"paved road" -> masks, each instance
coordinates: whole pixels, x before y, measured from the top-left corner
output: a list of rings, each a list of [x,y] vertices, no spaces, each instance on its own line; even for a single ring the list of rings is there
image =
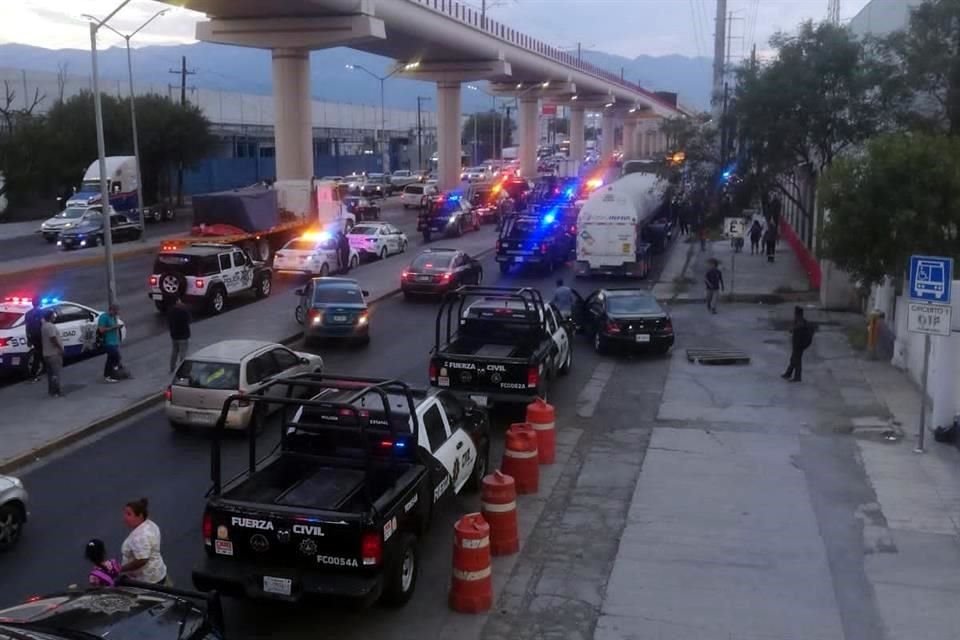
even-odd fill
[[[91,535],[104,538],[112,553],[117,551],[123,535],[120,513],[124,501],[148,495],[164,534],[165,557],[178,584],[188,584],[190,569],[200,557],[199,522],[206,490],[209,485],[209,445],[203,434],[183,434],[171,432],[161,412],[155,409],[103,434],[95,441],[80,444],[23,475],[33,498],[33,518],[20,547],[0,558],[4,586],[1,604],[16,602],[20,598],[82,580],[86,573],[81,547]],[[451,524],[461,513],[479,509],[475,496],[464,496],[443,513],[423,545],[423,567],[417,594],[410,604],[399,612],[376,608],[371,612],[327,602],[320,607],[324,632],[338,638],[411,638],[470,623],[448,611],[445,598],[449,577]],[[331,346],[321,350],[330,371],[396,377],[420,384],[426,383],[427,354],[432,346],[436,302],[407,302],[396,295],[377,304],[373,311],[371,347],[364,349]],[[263,603],[243,604],[227,601],[231,637],[301,638],[316,635],[317,609],[299,610]],[[575,361],[572,374],[557,381],[551,395],[560,416],[576,416],[578,397],[601,361],[581,337],[575,342]],[[501,277],[491,256],[484,260],[487,285],[534,285],[549,293],[555,278],[519,274]],[[493,461],[498,462],[502,452],[501,434],[508,424],[522,417],[514,411],[498,409],[494,412],[495,434]],[[225,475],[242,467],[246,444],[239,440],[228,442],[225,449]],[[264,448],[276,441],[276,434],[271,430],[262,436]],[[659,378],[663,372],[662,358],[649,363]],[[591,285],[582,282],[576,285],[585,292]],[[630,415],[624,411],[617,419],[629,421]]]
[[[29,237],[9,238],[0,239],[0,255],[4,261],[46,255],[63,255],[65,261],[92,251],[92,249],[79,249],[65,252],[54,244],[48,243],[38,234]],[[146,223],[146,238],[150,239],[159,238],[169,235],[188,231],[192,223],[192,215],[178,215],[173,221],[161,223]],[[42,221],[37,220],[35,228],[39,228]],[[133,243],[128,242],[118,246],[125,246]]]

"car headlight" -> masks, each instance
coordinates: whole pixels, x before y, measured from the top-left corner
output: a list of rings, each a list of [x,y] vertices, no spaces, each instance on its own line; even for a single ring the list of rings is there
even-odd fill
[[[9,479],[13,485],[13,486],[21,488],[23,488],[23,484],[21,480],[19,478],[13,477],[9,477]]]
[[[322,314],[313,315],[312,322],[313,325],[317,325],[321,324],[323,318]]]
[[[73,223],[66,223],[64,226],[64,228],[71,228],[75,226]]]
[[[450,215],[448,221],[450,223],[452,223],[456,221],[457,217],[456,215]]]
[[[357,324],[360,326],[366,325],[368,321],[368,315],[365,313],[358,317]]]

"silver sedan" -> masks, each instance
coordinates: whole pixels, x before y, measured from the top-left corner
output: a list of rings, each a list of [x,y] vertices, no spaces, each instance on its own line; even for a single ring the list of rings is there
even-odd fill
[[[19,539],[28,515],[28,495],[21,481],[17,478],[0,475],[0,552],[6,551],[13,547]]]

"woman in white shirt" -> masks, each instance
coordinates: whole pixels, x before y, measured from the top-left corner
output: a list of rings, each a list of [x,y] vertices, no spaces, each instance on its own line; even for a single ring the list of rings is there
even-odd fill
[[[124,524],[130,529],[130,533],[124,541],[121,548],[122,563],[121,572],[133,580],[156,584],[167,584],[167,569],[160,553],[161,534],[158,526],[149,519],[147,498],[127,502],[123,511]]]

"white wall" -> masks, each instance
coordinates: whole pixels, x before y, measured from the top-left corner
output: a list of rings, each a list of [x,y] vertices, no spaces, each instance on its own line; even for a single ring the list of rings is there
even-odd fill
[[[896,30],[905,28],[908,24],[910,8],[920,5],[923,0],[872,0],[849,22],[849,29],[858,36],[871,35],[882,36]]]

